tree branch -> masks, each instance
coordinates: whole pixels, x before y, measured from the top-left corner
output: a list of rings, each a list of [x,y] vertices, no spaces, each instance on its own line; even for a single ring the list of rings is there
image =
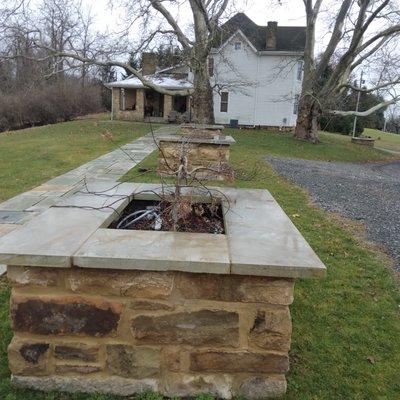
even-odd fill
[[[346,87],[355,91],[361,92],[364,93],[370,93],[387,87],[400,83],[400,76],[395,79],[395,80],[378,85],[371,88],[362,88],[355,86],[351,84],[344,84],[339,87]]]
[[[190,41],[183,32],[176,21],[172,16],[170,12],[162,5],[160,0],[149,0],[153,8],[162,14],[172,28],[175,32],[178,39],[181,44],[186,50],[190,49],[192,44]]]
[[[172,95],[185,96],[190,95],[193,91],[192,89],[172,90],[166,89],[160,86],[155,84],[147,79],[140,73],[129,64],[121,62],[114,60],[108,60],[104,61],[92,58],[83,57],[77,54],[63,51],[57,51],[45,45],[35,43],[38,47],[46,50],[54,57],[64,57],[71,58],[90,65],[109,66],[114,66],[123,68],[131,73],[141,81],[143,85],[156,91],[162,94],[169,95],[174,96]]]
[[[400,96],[396,96],[396,97],[390,100],[385,101],[378,104],[365,111],[351,111],[331,110],[327,110],[326,112],[333,115],[346,116],[356,116],[365,117],[370,115],[376,111],[377,111],[390,105],[395,103],[400,100]]]

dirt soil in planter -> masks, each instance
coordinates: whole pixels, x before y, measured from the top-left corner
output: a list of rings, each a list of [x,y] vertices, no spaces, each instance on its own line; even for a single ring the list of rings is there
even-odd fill
[[[124,210],[120,218],[112,222],[108,228],[113,229],[146,230],[173,231],[172,208],[171,202],[162,201],[133,200]],[[220,203],[195,203],[187,201],[182,203],[179,211],[178,227],[177,231],[182,232],[202,233],[221,234],[225,234],[222,208]],[[145,209],[148,214],[135,222],[131,221],[141,216],[142,212],[128,218],[133,213],[141,211]]]

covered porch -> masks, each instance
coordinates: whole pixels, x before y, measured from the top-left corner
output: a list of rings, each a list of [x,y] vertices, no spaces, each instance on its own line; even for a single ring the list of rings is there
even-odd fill
[[[177,96],[165,95],[152,89],[146,88],[143,85],[137,78],[131,78],[121,81],[112,83],[107,85],[112,91],[112,102],[111,119],[134,121],[145,121],[179,123],[191,121],[191,100],[189,95],[185,96]],[[161,85],[168,89],[173,90],[178,90],[177,83],[178,81],[184,88],[188,88],[188,81],[179,81],[169,78],[167,82],[169,85]],[[170,85],[173,80],[174,85]]]

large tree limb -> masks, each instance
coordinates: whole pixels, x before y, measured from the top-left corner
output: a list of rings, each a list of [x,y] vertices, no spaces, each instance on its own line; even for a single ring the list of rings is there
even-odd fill
[[[400,24],[396,24],[378,33],[368,40],[362,45],[357,49],[356,53],[359,54],[373,44],[378,40],[382,38],[391,36],[400,32]]]
[[[397,96],[393,98],[393,99],[382,102],[376,105],[365,111],[353,111],[331,110],[327,110],[326,112],[333,115],[344,116],[356,116],[365,117],[370,115],[376,111],[377,111],[390,105],[395,103],[400,100],[400,96]]]
[[[398,77],[392,81],[381,84],[370,88],[366,88],[358,87],[354,85],[350,84],[344,84],[340,86],[342,87],[346,87],[355,91],[361,92],[364,93],[370,93],[387,87],[395,85],[399,83],[400,83],[400,76]]]
[[[147,79],[140,73],[129,64],[121,62],[114,60],[107,60],[103,61],[98,59],[85,57],[79,55],[79,54],[63,51],[58,51],[51,48],[42,44],[35,44],[40,48],[44,49],[53,57],[64,57],[74,59],[81,62],[89,65],[110,66],[120,67],[131,73],[141,81],[143,85],[156,91],[162,94],[169,95],[185,96],[190,95],[193,91],[193,89],[186,89],[174,90],[166,89],[152,82]]]
[[[350,67],[350,70],[353,70],[360,65],[367,59],[379,50],[390,38],[390,36],[386,36],[388,37],[383,37],[378,43],[367,52],[365,53],[353,62]]]
[[[169,11],[163,6],[160,0],[149,0],[153,8],[162,14],[166,20],[175,32],[178,39],[181,44],[186,50],[190,49],[190,48],[192,44],[190,40],[188,39],[179,26],[177,22],[173,17]]]
[[[338,44],[342,38],[344,22],[346,18],[348,11],[352,4],[352,0],[345,0],[342,4],[336,19],[333,31],[329,42],[321,58],[318,69],[318,74],[325,70],[333,54],[336,49]]]

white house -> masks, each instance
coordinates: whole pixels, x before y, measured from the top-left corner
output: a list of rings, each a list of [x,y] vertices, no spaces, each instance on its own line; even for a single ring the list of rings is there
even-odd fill
[[[281,127],[290,127],[296,124],[298,100],[301,88],[303,63],[302,59],[305,45],[305,27],[288,27],[278,26],[277,22],[268,22],[268,26],[258,26],[243,13],[238,13],[221,27],[221,33],[208,61],[211,83],[214,89],[214,110],[216,123],[223,124],[255,125]],[[145,88],[137,78],[129,78],[106,85],[113,90],[113,117],[117,119],[140,120],[145,116],[158,120],[175,119],[175,115],[183,114],[183,120],[190,120],[190,97],[165,96]],[[142,63],[142,73],[149,79],[171,90],[187,87],[191,87],[192,75],[189,68],[181,65],[157,71],[155,55],[144,53]]]

